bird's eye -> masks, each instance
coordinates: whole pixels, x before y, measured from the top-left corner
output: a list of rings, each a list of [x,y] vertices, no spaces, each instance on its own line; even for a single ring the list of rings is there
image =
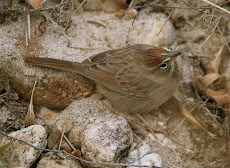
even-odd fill
[[[165,63],[160,64],[159,68],[160,67],[162,69],[166,69],[168,66],[168,64],[164,62]]]

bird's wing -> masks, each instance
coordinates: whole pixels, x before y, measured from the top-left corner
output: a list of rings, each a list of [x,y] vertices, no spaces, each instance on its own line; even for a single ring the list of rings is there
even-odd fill
[[[109,51],[96,55],[85,61],[82,63],[87,65],[81,73],[85,76],[93,80],[107,88],[119,93],[141,97],[148,97],[153,89],[157,89],[159,86],[152,81],[144,77],[139,71],[137,67],[133,61],[132,52],[138,48],[134,46],[126,47],[122,49]]]

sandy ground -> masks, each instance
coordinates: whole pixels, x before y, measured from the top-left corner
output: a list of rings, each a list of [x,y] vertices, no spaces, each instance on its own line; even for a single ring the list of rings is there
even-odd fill
[[[172,140],[176,147],[175,151],[158,143],[152,139],[152,135],[136,124],[136,119],[128,114],[119,114],[127,119],[137,137],[136,141],[145,141],[152,147],[152,151],[159,154],[162,158],[164,167],[176,168],[181,167],[229,167],[229,150],[227,146],[225,132],[222,126],[223,122],[223,118],[221,118],[222,107],[219,106],[214,110],[207,105],[213,105],[217,106],[214,101],[200,95],[193,87],[194,81],[201,73],[195,60],[184,57],[184,77],[179,89],[175,95],[188,109],[194,109],[192,114],[212,132],[218,135],[216,139],[212,138],[205,132],[190,122],[184,119],[183,114],[172,112],[168,110],[161,110],[148,114],[143,115],[153,126],[165,131],[164,136]],[[107,13],[99,11],[86,11],[80,14],[75,11],[71,13],[72,22],[71,26],[67,31],[69,35],[66,35],[64,29],[59,25],[48,20],[46,26],[46,31],[43,35],[38,37],[33,33],[34,29],[40,21],[39,17],[31,14],[31,39],[29,43],[35,45],[35,51],[40,56],[80,62],[92,55],[104,51],[137,43],[142,36],[135,32],[141,27],[137,24],[132,25],[133,20],[115,17],[113,13]],[[178,49],[183,52],[183,56],[189,56],[208,57],[208,60],[212,59],[218,51],[224,44],[220,37],[214,34],[204,43],[211,31],[201,18],[202,14],[189,10],[176,10],[174,14],[171,18],[176,28],[177,37],[172,47]],[[5,22],[0,25],[0,58],[6,60],[12,61],[14,66],[22,67],[27,74],[36,74],[40,71],[47,71],[40,68],[31,68],[24,65],[22,55],[25,54],[17,44],[20,43],[25,44],[25,32],[27,28],[26,14],[21,14],[16,22],[11,21],[9,16]],[[1,69],[0,88],[0,120],[1,130],[13,131],[22,128],[28,102],[26,101],[10,87],[15,84],[9,82],[7,75]],[[229,53],[225,47],[222,56],[223,62],[221,68],[221,73],[227,76],[229,81]],[[229,43],[230,21],[224,15],[220,25]],[[50,13],[46,12],[44,16],[50,17]],[[89,98],[93,100],[97,97],[93,96]],[[65,17],[68,21],[68,12]],[[187,20],[182,20],[183,15]],[[36,107],[37,112],[41,111]],[[168,14],[167,9],[164,13]],[[132,35],[136,33],[136,37]],[[12,71],[9,67],[8,71]]]

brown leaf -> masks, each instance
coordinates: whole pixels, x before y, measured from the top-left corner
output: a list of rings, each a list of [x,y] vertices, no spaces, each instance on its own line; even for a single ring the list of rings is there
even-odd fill
[[[50,134],[48,138],[48,148],[51,149],[56,145],[60,144],[61,136],[61,134],[58,129],[54,128],[49,129],[50,132],[48,133]]]
[[[73,125],[72,123],[68,122],[64,122],[62,125],[62,131],[64,131],[64,133],[67,133],[72,129]]]
[[[37,36],[39,36],[43,34],[46,30],[46,26],[47,25],[43,24],[40,26],[41,32],[37,29],[39,28],[35,28],[34,34]],[[44,22],[45,21],[43,17],[41,17],[41,22]]]
[[[221,76],[221,77],[214,81],[209,87],[209,88],[213,90],[217,90],[224,89],[226,87],[227,87],[228,82],[226,77],[225,76]]]
[[[126,10],[122,9],[118,11],[113,14],[117,17],[121,17],[125,16],[126,12]]]
[[[61,148],[65,150],[67,152],[71,154],[71,152],[72,148],[69,146],[61,146]]]
[[[217,73],[209,73],[209,74],[202,76],[198,78],[205,86],[206,87],[207,87],[211,84],[216,80],[221,77],[221,75]]]
[[[77,149],[78,150],[73,151],[72,154],[77,157],[80,158],[81,158],[81,151]],[[89,167],[82,161],[80,161],[81,163],[82,164],[87,167]]]
[[[205,66],[207,74],[215,72],[213,73],[219,73],[219,71],[221,64],[221,57],[224,46],[221,48],[220,48],[218,52],[215,56],[215,58],[206,65]]]
[[[43,7],[42,2],[42,0],[27,0],[25,1],[29,4],[36,10]]]
[[[213,90],[208,88],[207,90],[207,94],[211,96],[218,104],[222,104],[226,103],[229,104],[230,102],[230,85],[228,86],[223,89],[216,91]]]
[[[222,52],[224,48],[224,47],[225,46],[221,47],[215,57],[210,63],[210,65],[215,73],[219,73],[219,71],[221,63],[221,58]]]
[[[78,150],[73,151],[72,154],[77,157],[80,158],[81,158],[81,151],[77,149]]]

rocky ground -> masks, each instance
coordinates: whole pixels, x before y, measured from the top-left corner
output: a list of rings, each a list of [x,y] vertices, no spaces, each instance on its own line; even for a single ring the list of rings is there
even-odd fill
[[[149,165],[167,168],[190,167],[230,167],[229,136],[229,118],[230,88],[229,84],[230,74],[230,52],[226,45],[230,43],[230,14],[202,1],[157,1],[143,1],[136,5],[137,11],[131,11],[128,16],[121,16],[128,8],[129,2],[108,0],[102,1],[71,1],[74,5],[70,5],[69,1],[64,1],[63,5],[56,6],[61,2],[48,0],[43,3],[44,11],[40,14],[32,12],[33,8],[25,2],[12,1],[10,6],[6,0],[0,8],[0,131],[23,140],[39,148],[54,149],[63,149],[87,160],[97,162],[134,164]],[[92,55],[108,50],[140,43],[158,46],[167,46],[182,52],[183,79],[175,95],[179,101],[209,132],[202,129],[180,112],[170,109],[161,108],[156,111],[142,115],[153,127],[163,131],[160,133],[150,133],[135,116],[117,111],[109,102],[99,94],[93,82],[78,74],[27,65],[24,62],[23,58],[28,56],[45,57],[80,62]],[[73,158],[62,153],[46,152],[38,150],[21,142],[10,140],[0,134],[0,147],[8,142],[10,144],[4,152],[0,152],[0,166],[5,164],[6,167],[110,167],[107,165],[99,165],[80,162]],[[29,127],[25,126],[27,111],[31,98],[32,89],[36,80],[33,100],[35,119]],[[230,12],[230,4],[223,0],[212,1]],[[46,31],[41,35],[38,26],[43,29],[44,16],[46,20],[45,25]],[[28,34],[28,18],[30,18],[30,29],[31,35]],[[164,6],[179,7],[181,8],[168,8]]]

